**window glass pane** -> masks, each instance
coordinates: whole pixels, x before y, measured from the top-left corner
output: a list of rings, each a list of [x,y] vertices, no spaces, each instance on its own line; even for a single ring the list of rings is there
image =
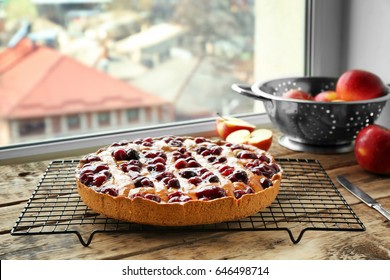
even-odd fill
[[[110,124],[110,113],[108,112],[101,112],[97,114],[98,121],[98,125],[101,126],[109,126]]]
[[[28,136],[44,134],[45,130],[45,123],[44,119],[40,118],[39,119],[35,119],[21,120],[18,122],[18,132],[19,132],[17,136],[24,137],[28,137]]]
[[[67,121],[68,129],[80,129],[80,116],[78,115],[71,115],[67,117]]]
[[[205,0],[156,0],[138,1],[116,0],[76,1],[19,0],[15,1],[0,1],[0,135],[0,146],[30,141],[33,133],[36,140],[130,128],[185,121],[200,118],[215,117],[216,113],[227,114],[238,114],[262,111],[251,98],[238,95],[231,90],[232,83],[253,83],[257,80],[292,73],[303,74],[304,18],[305,0],[284,1],[224,0],[211,1]]]
[[[138,122],[139,120],[139,116],[140,108],[131,108],[133,109],[128,109],[126,112],[126,116],[127,122],[131,123],[132,122]]]

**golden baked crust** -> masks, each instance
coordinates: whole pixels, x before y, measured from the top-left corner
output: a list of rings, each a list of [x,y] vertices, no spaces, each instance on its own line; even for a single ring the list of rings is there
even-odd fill
[[[124,141],[107,146],[92,154],[86,155],[80,162],[76,171],[77,190],[85,204],[94,211],[115,219],[144,224],[164,226],[182,226],[215,223],[243,218],[258,212],[272,204],[278,194],[282,177],[282,170],[271,155],[252,146],[244,145],[235,145],[219,140],[187,137],[165,136],[166,137],[138,139],[130,142]]]

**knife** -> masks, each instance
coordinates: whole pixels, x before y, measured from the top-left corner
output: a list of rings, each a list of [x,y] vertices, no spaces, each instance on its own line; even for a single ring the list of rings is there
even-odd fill
[[[374,199],[362,190],[353,184],[343,176],[337,176],[337,181],[350,192],[359,199],[367,205],[372,208],[376,210],[389,220],[390,220],[390,213],[385,209]]]

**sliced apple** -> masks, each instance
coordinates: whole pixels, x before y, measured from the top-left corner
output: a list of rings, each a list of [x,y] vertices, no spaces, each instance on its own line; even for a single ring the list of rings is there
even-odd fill
[[[235,131],[244,129],[250,131],[250,132],[254,131],[256,127],[253,125],[243,120],[237,118],[231,117],[226,117],[218,116],[216,120],[216,130],[218,134],[221,138],[225,140],[228,135]]]
[[[255,130],[252,132],[248,130],[244,129],[242,129],[233,132],[227,136],[226,141],[235,144],[247,144],[252,145],[256,147],[265,151],[267,151],[270,147],[272,143],[273,135],[272,131],[268,129],[259,129]]]
[[[253,131],[250,135],[249,140],[248,138],[247,143],[265,151],[267,151],[270,147],[272,143],[273,135],[272,131],[268,129],[260,129]]]
[[[244,129],[240,129],[242,130],[238,130],[231,133],[226,137],[226,141],[235,144],[245,144],[248,140],[250,137],[251,131]]]

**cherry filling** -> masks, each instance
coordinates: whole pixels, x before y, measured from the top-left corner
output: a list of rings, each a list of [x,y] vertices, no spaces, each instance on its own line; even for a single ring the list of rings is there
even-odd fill
[[[189,179],[188,178],[188,182],[195,185],[196,186],[202,182],[203,181],[200,177],[196,176],[197,177],[193,177]]]
[[[272,181],[270,179],[266,178],[265,179],[264,177],[260,179],[260,183],[264,189],[265,189],[273,185]]]
[[[111,187],[106,187],[108,188],[104,188],[101,190],[99,191],[102,193],[108,194],[112,196],[118,196],[118,191],[115,189]]]
[[[185,171],[180,171],[179,174],[181,177],[188,179],[192,177],[198,176],[197,175],[197,173],[195,171],[191,170],[183,170]]]
[[[146,194],[145,193],[144,198],[160,203],[158,202],[161,202],[161,198],[157,195],[153,194]]]
[[[154,183],[148,178],[144,176],[137,176],[139,177],[135,177],[133,180],[135,188],[146,187],[154,187]]]
[[[168,196],[168,203],[179,202],[185,202],[193,199],[190,196],[186,195],[179,191],[175,191],[177,192],[170,193]]]
[[[93,185],[97,186],[98,187],[99,187],[108,179],[106,175],[105,174],[101,174],[97,173],[99,174],[95,174],[93,178]]]
[[[270,165],[266,163],[262,163],[259,165],[258,166],[254,165],[248,163],[246,166],[249,170],[255,174],[260,175],[262,175],[268,178],[272,178],[272,176],[280,171],[279,167],[275,164],[272,164]]]
[[[161,181],[169,188],[179,189],[180,187],[180,183],[178,179],[176,178],[175,177],[173,173],[169,172],[160,172],[162,173],[158,173],[155,177],[156,180],[160,182]]]
[[[170,137],[167,137],[163,138],[163,141],[169,145],[173,147],[179,147],[183,146],[183,143],[185,139],[180,137],[168,136]]]
[[[242,170],[239,170],[235,171],[230,175],[228,177],[229,180],[233,182],[240,182],[247,183],[248,179],[248,176],[246,172]]]
[[[240,151],[237,155],[238,158],[245,159],[256,159],[258,158],[257,154],[256,154],[252,152],[243,150],[244,151]]]
[[[200,144],[198,143],[202,143],[206,141],[206,138],[202,137],[198,137],[194,139],[195,143]]]
[[[148,171],[152,171],[159,172],[165,171],[166,168],[164,164],[160,163],[155,163],[157,164],[151,164],[147,166]]]
[[[112,143],[110,146],[112,147],[119,146],[124,146],[128,144],[129,142],[126,140],[120,140],[122,141]]]
[[[201,167],[201,165],[192,157],[190,156],[185,158],[183,157],[178,157],[175,162],[174,164],[175,168],[179,169],[188,168],[186,167],[192,168]],[[183,155],[182,153],[181,155]]]
[[[148,194],[150,193],[145,194],[137,193],[138,194],[134,194],[129,198],[133,198],[131,199],[138,197],[140,197],[154,201],[158,203],[162,202],[161,201],[161,197],[155,194]]]
[[[228,176],[232,174],[234,170],[234,167],[226,165],[221,165],[218,169],[218,171],[222,174],[220,175],[227,176]]]
[[[211,200],[219,198],[224,197],[226,196],[226,192],[223,188],[215,186],[210,186],[212,187],[209,187],[197,192],[196,193],[197,198],[201,200]]]
[[[168,188],[170,188],[179,189],[180,187],[180,183],[178,179],[176,178],[171,178],[173,179],[169,179],[167,183]]]
[[[241,197],[245,194],[255,193],[254,192],[254,190],[250,187],[248,187],[244,190],[236,190],[233,192],[236,199],[242,198]]]
[[[173,158],[175,161],[179,159],[184,159],[188,158],[192,156],[190,152],[188,151],[187,150],[187,149],[183,147],[184,148],[181,148],[176,151],[172,152],[172,153]]]
[[[224,156],[215,156],[211,155],[206,157],[208,162],[213,164],[217,164],[226,162],[227,160],[228,159]]]
[[[140,173],[139,172],[141,171],[142,167],[142,163],[138,160],[130,160],[129,162],[123,163],[119,165],[120,169],[125,172],[129,172],[131,171]]]
[[[95,161],[101,161],[101,158],[99,156],[95,155],[92,155],[88,156],[85,160],[86,163],[89,163]]]
[[[123,148],[118,148],[112,152],[112,156],[113,156],[115,160],[119,161],[128,160],[137,160],[139,159],[139,155],[137,151],[133,149],[126,150]]]
[[[99,187],[112,176],[111,171],[110,173],[108,165],[104,164],[99,164],[95,166],[94,166],[90,164],[87,164],[83,166],[79,175],[79,179],[82,184],[89,186],[94,186]]]

